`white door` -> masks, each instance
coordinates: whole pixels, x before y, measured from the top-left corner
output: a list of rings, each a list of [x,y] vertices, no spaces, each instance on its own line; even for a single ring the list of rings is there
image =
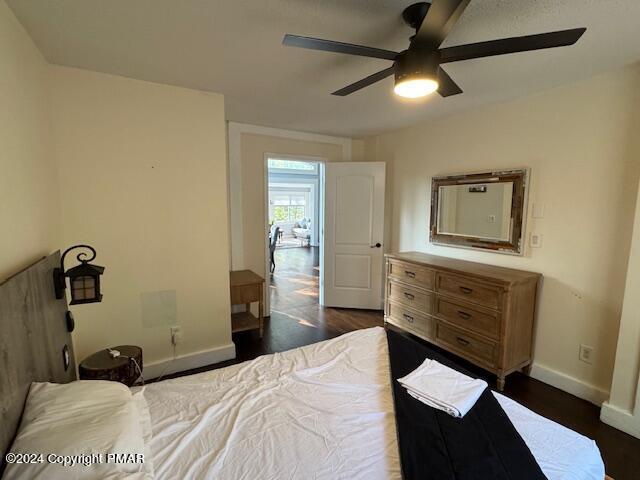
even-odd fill
[[[321,303],[326,306],[351,308],[382,309],[383,261],[384,191],[385,185],[385,164],[381,162],[350,163],[326,163],[325,168],[325,218],[322,263]]]

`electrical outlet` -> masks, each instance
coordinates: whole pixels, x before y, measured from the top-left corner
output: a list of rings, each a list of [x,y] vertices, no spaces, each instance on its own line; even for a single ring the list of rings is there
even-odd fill
[[[183,338],[183,335],[181,327],[177,326],[175,326],[170,328],[171,338],[171,342],[174,346],[182,342]]]
[[[580,346],[579,355],[579,359],[584,362],[589,364],[593,364],[594,349],[593,347],[582,344]]]

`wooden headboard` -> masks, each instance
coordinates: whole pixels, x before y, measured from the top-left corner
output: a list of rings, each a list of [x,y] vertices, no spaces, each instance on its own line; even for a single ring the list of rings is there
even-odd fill
[[[55,299],[52,270],[60,264],[60,251],[44,258],[0,284],[0,455],[0,473],[3,468],[4,456],[14,438],[23,410],[30,384],[34,381],[64,383],[77,379],[71,334],[67,331],[66,320],[67,305],[66,298]],[[64,367],[63,352],[64,346],[68,346],[70,363],[66,371]]]

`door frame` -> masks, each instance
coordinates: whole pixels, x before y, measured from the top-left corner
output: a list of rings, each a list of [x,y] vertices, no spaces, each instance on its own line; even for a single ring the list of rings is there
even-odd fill
[[[304,155],[281,154],[270,152],[265,152],[263,156],[263,181],[264,187],[263,210],[263,223],[265,230],[263,236],[265,259],[265,289],[264,316],[269,317],[271,313],[270,292],[271,281],[270,280],[270,257],[267,225],[269,220],[269,188],[268,162],[269,158],[277,157],[278,159],[318,163],[318,220],[318,238],[320,253],[319,264],[322,265],[323,257],[324,231],[324,165],[329,161],[323,157]],[[320,269],[319,300],[320,305],[323,297],[322,293],[323,277],[323,269]]]

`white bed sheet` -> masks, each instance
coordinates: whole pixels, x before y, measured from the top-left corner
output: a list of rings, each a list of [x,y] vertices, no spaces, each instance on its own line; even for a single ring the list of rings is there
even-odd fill
[[[401,479],[385,330],[377,327],[347,334],[337,338],[285,352],[263,356],[251,361],[217,370],[152,384],[145,387],[144,394],[149,406],[153,433],[151,446],[156,478],[255,480],[262,479]],[[504,396],[496,394],[500,403],[527,444],[547,477],[552,480],[579,479],[603,480],[604,470],[599,451],[593,441],[536,414]]]
[[[516,429],[527,445],[546,476],[551,480],[602,480],[605,476],[604,464],[595,441],[542,416],[537,414],[509,398],[496,392],[493,392],[498,401]]]

